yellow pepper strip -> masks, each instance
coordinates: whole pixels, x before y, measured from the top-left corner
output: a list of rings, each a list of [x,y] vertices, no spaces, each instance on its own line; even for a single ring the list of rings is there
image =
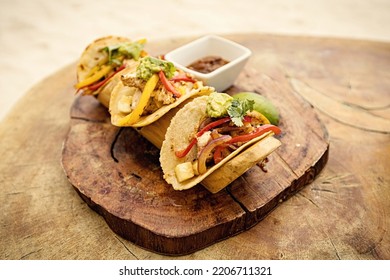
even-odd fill
[[[108,56],[104,57],[103,59],[99,61],[97,65],[90,69],[90,70],[86,76],[84,77],[88,78],[95,74],[96,72],[100,70],[102,65],[107,63],[108,61]]]
[[[144,57],[149,55],[148,52],[144,51],[146,50],[141,50],[140,57]],[[145,38],[141,39],[140,38],[137,42],[141,44],[145,44],[147,43],[147,39]]]
[[[112,70],[112,66],[107,65],[103,65],[99,71],[92,75],[92,76],[87,78],[82,81],[81,81],[74,86],[78,89],[79,89],[92,84],[98,81],[105,76]]]
[[[90,70],[86,76],[86,78],[89,78],[90,77],[95,73],[101,68],[101,65],[97,65],[95,66],[91,69]]]
[[[149,80],[146,83],[144,88],[139,102],[133,111],[128,115],[118,121],[118,125],[121,126],[131,125],[137,122],[140,118],[143,112],[149,101],[151,94],[154,90],[159,80],[159,78],[157,74],[153,74]]]
[[[141,57],[145,57],[149,55],[146,51],[142,50],[140,55]]]
[[[270,122],[263,114],[259,113],[260,114],[256,115],[262,122],[262,124],[270,124]]]

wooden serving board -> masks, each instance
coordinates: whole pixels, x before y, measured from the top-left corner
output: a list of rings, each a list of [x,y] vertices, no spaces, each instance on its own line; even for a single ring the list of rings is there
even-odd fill
[[[274,80],[247,67],[227,93],[243,91],[254,91],[269,98],[279,109],[281,116],[280,127],[283,133],[277,137],[282,143],[282,147],[268,157],[267,173],[256,165],[228,186],[225,190],[213,195],[200,185],[185,191],[175,191],[163,180],[159,160],[159,150],[131,128],[119,128],[111,125],[108,111],[95,98],[86,96],[78,97],[72,106],[69,132],[64,143],[62,155],[62,165],[69,180],[84,201],[103,217],[114,232],[142,247],[161,254],[174,255],[181,255],[190,253],[242,232],[255,225],[277,206],[313,180],[327,162],[329,145],[328,133],[311,106],[291,90],[288,80]]]
[[[90,208],[78,195],[68,180],[61,165],[64,138],[86,129],[87,124],[104,125],[108,129],[90,135],[80,148],[72,148],[78,156],[83,152],[87,170],[97,171],[98,155],[93,149],[103,153],[103,147],[95,147],[90,137],[112,137],[113,129],[104,118],[106,111],[99,113],[99,104],[85,101],[82,110],[95,113],[95,122],[77,119],[74,102],[81,104],[81,99],[76,101],[73,86],[76,82],[75,62],[65,66],[41,81],[29,90],[0,124],[0,200],[1,206],[0,259],[47,260],[152,260],[235,260],[239,259],[258,260],[280,259],[289,260],[390,260],[390,248],[390,48],[390,43],[334,38],[307,37],[244,33],[223,35],[253,50],[247,69],[256,69],[257,74],[247,73],[256,80],[244,79],[244,72],[235,86],[257,91],[269,97],[280,109],[284,133],[281,138],[283,144],[270,159],[268,172],[262,182],[249,186],[254,179],[252,170],[220,194],[211,196],[200,189],[189,191],[184,199],[177,192],[159,202],[150,192],[145,201],[157,206],[153,210],[137,209],[144,198],[133,189],[126,195],[139,198],[126,206],[133,207],[129,223],[135,232],[131,242],[113,232],[102,217]],[[171,235],[157,235],[154,228],[141,228],[146,224],[161,217],[160,225],[169,221],[168,205],[182,209],[183,214],[172,221],[178,226],[186,223],[193,228],[181,228],[182,238],[176,238]],[[149,41],[148,49],[151,54],[163,54],[194,39],[194,37]],[[108,190],[101,189],[100,200],[94,199],[93,204],[105,216],[111,226],[125,230],[126,223],[98,203],[104,202],[103,193]],[[326,151],[327,140],[326,129],[329,133],[330,146],[328,161],[316,179],[284,202],[289,195],[304,185],[302,173],[309,182],[319,170],[326,159]],[[214,242],[210,247],[182,256],[167,256],[146,250],[134,244],[144,244],[156,251],[173,254],[183,253]],[[215,238],[224,236],[229,230],[240,234],[217,243]],[[190,245],[185,242],[191,239],[186,233],[195,232],[196,226],[199,230],[192,238],[196,244]],[[85,179],[73,177],[72,183],[79,187]],[[123,167],[125,171],[122,175],[140,171]],[[115,155],[119,161],[111,166],[123,165],[117,151]],[[155,155],[147,153],[148,162],[153,162]],[[127,177],[135,186],[142,181]],[[118,172],[105,171],[112,177],[119,176]],[[207,230],[207,226],[217,221],[219,225]],[[302,153],[312,160],[302,161]],[[169,232],[177,233],[178,229],[172,226]],[[203,218],[191,214],[204,212]],[[70,121],[69,112],[71,107],[73,116]],[[316,121],[315,111],[322,122]],[[89,188],[98,188],[97,182]],[[257,222],[273,208],[265,218]],[[280,194],[273,197],[272,191]],[[154,192],[162,190],[156,186]]]

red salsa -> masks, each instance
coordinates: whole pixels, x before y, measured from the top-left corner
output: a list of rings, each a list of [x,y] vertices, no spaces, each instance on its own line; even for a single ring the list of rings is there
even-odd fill
[[[211,72],[230,62],[218,56],[207,56],[195,61],[186,67],[195,71],[206,74]]]

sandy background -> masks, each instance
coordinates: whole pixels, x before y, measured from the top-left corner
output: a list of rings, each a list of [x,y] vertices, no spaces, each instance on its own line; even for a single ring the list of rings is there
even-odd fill
[[[84,47],[98,37],[109,35],[121,35],[133,38],[146,38],[150,41],[174,37],[203,35],[213,33],[221,35],[228,33],[252,32],[352,38],[385,41],[390,42],[390,0],[326,0],[316,1],[298,0],[294,1],[280,0],[245,1],[229,0],[214,1],[204,0],[193,1],[189,0],[144,0],[140,1],[124,0],[103,1],[99,0],[65,0],[61,1],[49,0],[0,0],[0,120],[4,118],[12,107],[34,84],[63,67],[77,60]]]

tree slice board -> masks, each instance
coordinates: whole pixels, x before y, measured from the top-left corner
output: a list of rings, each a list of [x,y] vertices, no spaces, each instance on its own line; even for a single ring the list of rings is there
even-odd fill
[[[280,127],[284,133],[276,137],[283,143],[278,149],[268,157],[267,173],[258,166],[253,167],[222,191],[212,194],[200,185],[185,191],[175,191],[163,179],[159,161],[159,150],[155,147],[132,128],[119,128],[111,125],[108,111],[92,96],[81,96],[76,98],[71,109],[70,129],[64,142],[62,154],[62,162],[63,168],[70,182],[81,197],[93,210],[102,215],[109,226],[115,233],[148,250],[167,255],[185,255],[240,233],[254,226],[276,207],[313,180],[326,164],[328,158],[329,140],[328,133],[311,106],[292,90],[288,81],[280,80],[276,81],[251,69],[245,69],[234,84],[227,92],[254,91],[270,99],[280,111]]]

